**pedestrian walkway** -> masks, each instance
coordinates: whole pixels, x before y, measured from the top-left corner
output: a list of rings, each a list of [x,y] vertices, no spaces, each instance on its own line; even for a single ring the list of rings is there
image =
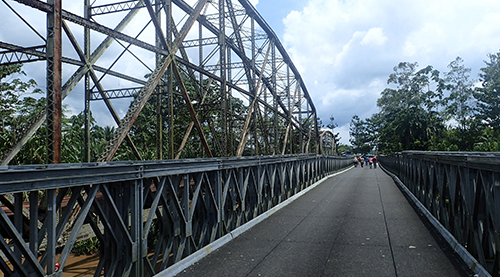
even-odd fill
[[[358,167],[328,179],[292,203],[182,272],[177,276],[380,276],[468,276],[468,273],[455,266],[445,253],[390,177],[381,170]]]

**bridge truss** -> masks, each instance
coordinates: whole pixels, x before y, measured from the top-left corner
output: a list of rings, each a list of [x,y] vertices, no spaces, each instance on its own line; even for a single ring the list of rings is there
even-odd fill
[[[75,9],[75,1],[49,0],[45,2],[36,0],[1,1],[42,39],[43,43],[38,45],[20,45],[0,40],[0,65],[46,61],[46,88],[47,106],[34,119],[8,151],[1,158],[1,165],[7,165],[43,124],[47,126],[47,163],[61,162],[61,128],[62,102],[74,91],[83,96],[78,99],[84,103],[85,127],[85,161],[112,161],[124,140],[137,160],[145,159],[144,152],[130,134],[140,117],[148,111],[157,119],[154,128],[156,135],[156,159],[192,157],[182,151],[189,147],[199,148],[200,157],[286,154],[320,152],[319,133],[315,106],[299,73],[277,36],[248,0],[164,0],[142,1],[130,0],[119,2],[83,0],[80,10]],[[117,126],[103,151],[98,155],[91,154],[91,111],[103,103]],[[46,30],[37,30],[30,22],[33,13],[38,17],[46,16]],[[122,109],[124,98],[131,99]],[[30,14],[21,14],[21,8]]]

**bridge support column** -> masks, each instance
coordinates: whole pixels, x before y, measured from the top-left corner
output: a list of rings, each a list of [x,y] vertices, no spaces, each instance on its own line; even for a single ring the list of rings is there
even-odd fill
[[[215,190],[215,198],[217,206],[217,224],[218,228],[217,233],[217,237],[221,237],[223,233],[224,229],[223,210],[223,201],[222,196],[223,186],[222,177],[223,179],[222,173],[221,171],[217,171],[216,175]]]
[[[144,266],[143,257],[147,256],[147,244],[143,243],[143,202],[142,204],[143,196],[143,179],[137,180],[131,184],[130,188],[131,220],[131,231],[130,229],[132,240],[132,261],[133,265],[132,270],[132,276],[143,276],[143,272]]]
[[[47,117],[47,163],[61,163],[61,123],[62,109],[61,86],[62,64],[61,60],[62,54],[62,24],[61,20],[62,0],[49,0],[47,3],[53,7],[53,11],[47,13],[47,66],[46,79]]]

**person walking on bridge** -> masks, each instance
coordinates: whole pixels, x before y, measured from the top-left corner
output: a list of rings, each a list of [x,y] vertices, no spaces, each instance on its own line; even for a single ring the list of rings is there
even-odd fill
[[[377,156],[374,156],[373,159],[373,164],[375,170],[377,167]]]
[[[359,164],[360,162],[361,168],[363,168],[363,161],[362,157],[357,157]]]

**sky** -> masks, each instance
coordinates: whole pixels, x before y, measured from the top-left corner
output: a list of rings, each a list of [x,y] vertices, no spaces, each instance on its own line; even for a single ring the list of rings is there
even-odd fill
[[[349,144],[349,122],[355,114],[364,119],[379,111],[375,102],[387,86],[387,80],[393,69],[400,62],[417,62],[420,68],[430,65],[442,73],[447,72],[449,63],[459,56],[464,60],[464,65],[472,70],[471,77],[477,81],[480,68],[484,67],[489,54],[500,52],[500,0],[421,0],[417,1],[397,0],[309,0],[305,1],[287,0],[259,0],[255,7],[278,35],[304,80],[320,117],[325,125],[329,123],[329,118],[333,115],[339,127],[335,131],[340,133],[342,143]]]
[[[338,126],[335,131],[340,133],[342,143],[349,144],[349,123],[354,114],[364,119],[379,111],[376,102],[380,94],[387,86],[387,79],[399,62],[417,62],[421,68],[431,65],[442,73],[449,71],[447,65],[459,55],[464,61],[464,65],[472,69],[471,77],[477,81],[480,68],[484,67],[488,54],[500,52],[500,0],[350,0],[250,0],[280,38],[299,71],[312,98],[318,114],[324,125],[329,124],[329,117],[333,115]],[[4,3],[0,3],[0,41],[23,45],[40,45],[44,42],[18,21],[6,7]],[[45,70],[43,62],[37,67],[33,64],[25,65],[29,75],[44,82]],[[71,107],[82,106],[83,91],[76,89],[64,102]],[[65,0],[62,8],[81,10],[81,1]],[[43,31],[44,16],[29,16],[29,21]],[[6,1],[23,12],[30,9],[11,1]],[[105,108],[96,104],[92,111],[101,109],[109,115]],[[123,65],[123,69],[136,70],[134,66]],[[117,112],[122,115],[126,112],[126,105]],[[64,53],[68,56],[76,57],[75,53]],[[122,49],[117,44],[115,49]],[[117,83],[112,86],[121,86]]]

